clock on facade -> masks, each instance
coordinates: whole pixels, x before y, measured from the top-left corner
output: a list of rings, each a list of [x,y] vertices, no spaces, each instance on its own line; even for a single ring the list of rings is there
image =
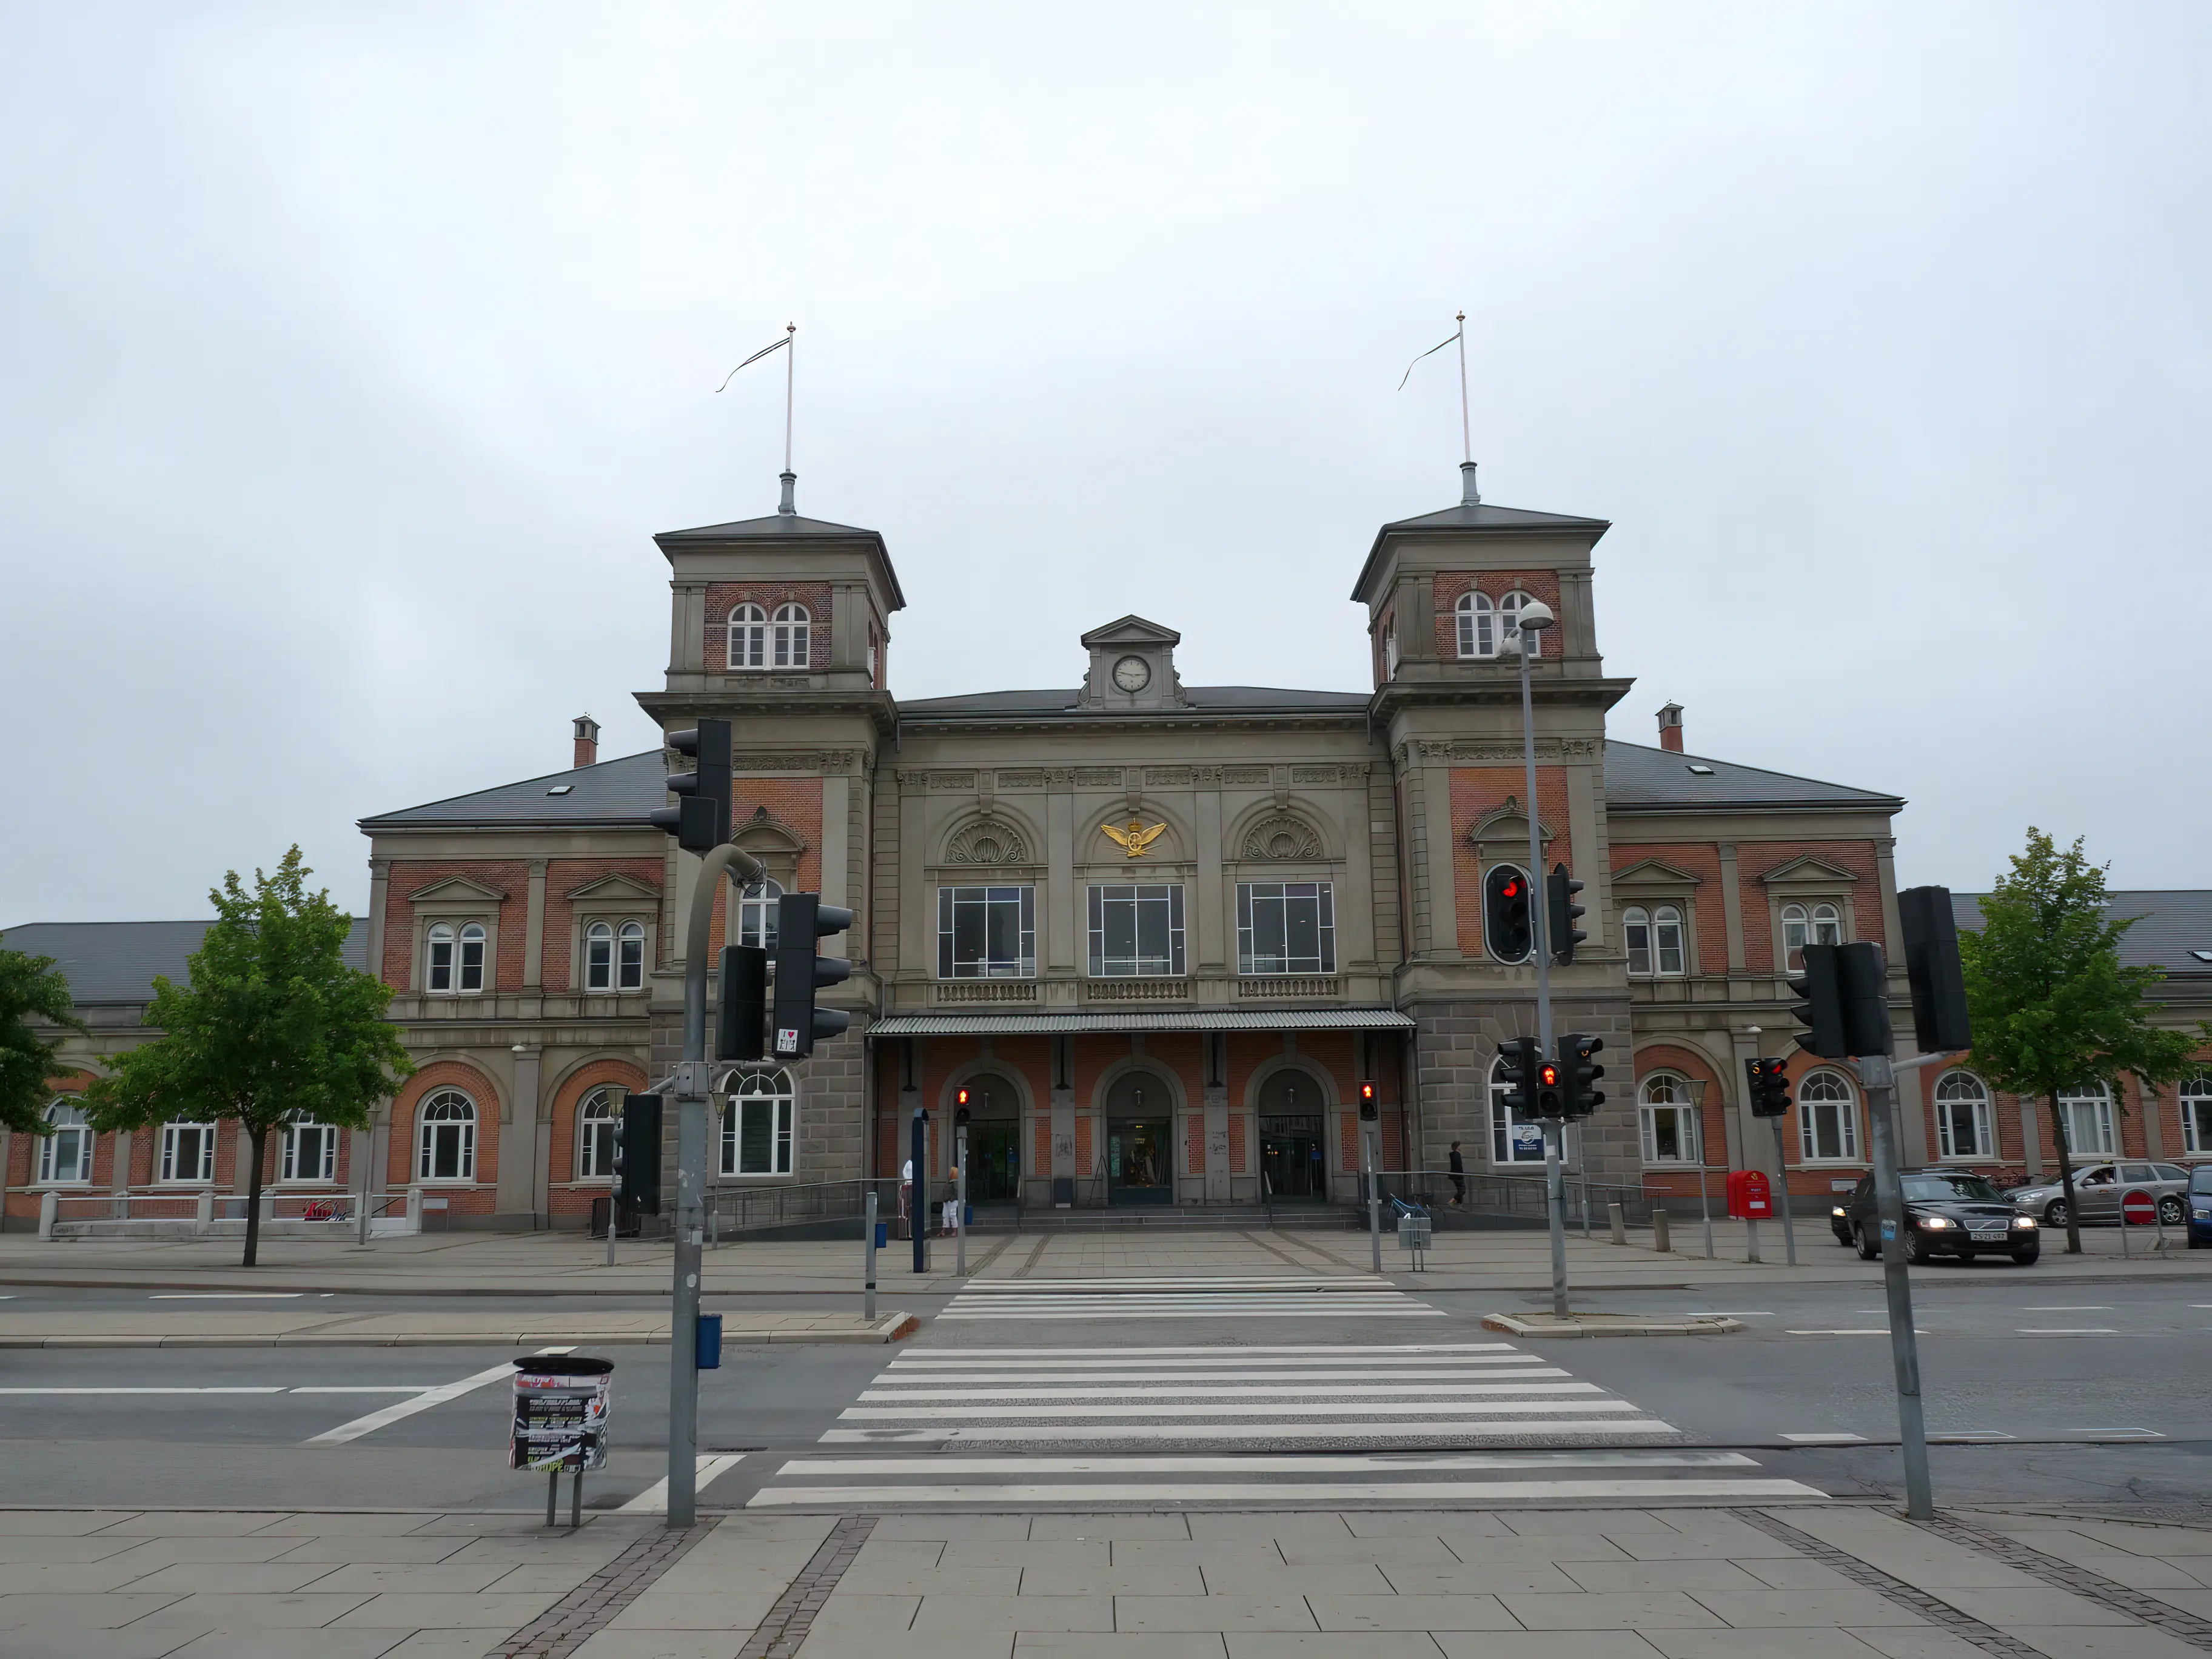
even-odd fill
[[[1134,655],[1121,657],[1115,665],[1112,674],[1115,684],[1124,691],[1133,694],[1145,689],[1152,677],[1150,667],[1143,659]]]

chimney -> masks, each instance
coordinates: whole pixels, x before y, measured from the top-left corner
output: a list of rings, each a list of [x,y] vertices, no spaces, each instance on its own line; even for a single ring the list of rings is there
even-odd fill
[[[1682,723],[1683,709],[1681,705],[1671,702],[1658,710],[1657,716],[1660,745],[1664,751],[1680,753],[1685,751]]]
[[[580,769],[596,764],[599,725],[586,714],[576,717],[573,723],[574,742],[574,767]]]

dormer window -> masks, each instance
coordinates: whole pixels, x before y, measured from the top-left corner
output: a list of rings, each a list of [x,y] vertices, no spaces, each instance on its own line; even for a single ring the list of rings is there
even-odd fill
[[[1455,607],[1458,655],[1462,659],[1486,659],[1496,655],[1499,646],[1497,608],[1490,596],[1472,589],[1460,597]]]
[[[810,612],[802,605],[787,603],[776,610],[771,630],[772,662],[776,670],[808,668],[811,623]]]
[[[728,667],[732,670],[757,670],[767,666],[767,616],[760,606],[748,603],[738,605],[731,611],[728,623]]]

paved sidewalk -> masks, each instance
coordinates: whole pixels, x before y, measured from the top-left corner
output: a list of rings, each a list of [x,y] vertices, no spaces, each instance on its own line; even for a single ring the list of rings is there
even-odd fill
[[[1122,1659],[1759,1659],[1784,1650],[1795,1659],[2185,1659],[2212,1647],[2212,1529],[2005,1511],[1952,1511],[1925,1528],[1872,1507],[1800,1504],[1781,1509],[729,1516],[671,1534],[653,1517],[596,1513],[574,1534],[524,1516],[0,1510],[0,1650],[13,1659],[553,1659],[898,1658],[1009,1659],[1029,1654]]]
[[[235,1242],[107,1240],[46,1243],[25,1234],[0,1235],[0,1285],[190,1290],[239,1289],[403,1295],[661,1297],[670,1291],[669,1245],[659,1242],[623,1241],[615,1268],[605,1266],[604,1245],[572,1232],[529,1234],[460,1233],[378,1241],[366,1249],[335,1241],[264,1240],[258,1268],[240,1268]],[[1348,1229],[1234,1231],[1165,1228],[1109,1231],[1053,1231],[971,1237],[968,1249],[973,1278],[1068,1278],[1143,1273],[1366,1274],[1373,1259],[1367,1236]],[[1835,1243],[1822,1218],[1800,1221],[1798,1267],[1785,1267],[1778,1226],[1761,1226],[1764,1263],[1747,1263],[1744,1224],[1715,1222],[1716,1261],[1704,1257],[1701,1228],[1677,1220],[1670,1254],[1653,1252],[1648,1231],[1631,1231],[1626,1246],[1569,1233],[1569,1277],[1577,1291],[1684,1288],[1723,1296],[1770,1285],[1867,1282],[1880,1271]],[[863,1249],[858,1241],[732,1243],[705,1253],[702,1291],[720,1296],[860,1294]],[[1411,1273],[1392,1234],[1382,1238],[1384,1273],[1408,1289],[1530,1291],[1550,1286],[1547,1236],[1534,1230],[1440,1232],[1425,1273]],[[2051,1245],[2033,1273],[2040,1282],[2212,1278],[2212,1252],[2150,1254],[2148,1229],[2135,1229],[2134,1255],[2124,1257],[2117,1227],[2086,1231],[2084,1256],[2067,1257]],[[879,1281],[885,1294],[950,1295],[958,1289],[952,1240],[931,1241],[931,1273],[913,1273],[909,1244],[896,1243],[878,1255]]]
[[[342,1347],[564,1344],[596,1346],[667,1343],[671,1322],[665,1313],[609,1311],[589,1307],[528,1316],[484,1309],[362,1315],[334,1312],[317,1302],[278,1310],[96,1310],[0,1314],[0,1349]],[[914,1333],[920,1321],[894,1309],[869,1322],[856,1312],[744,1312],[722,1315],[724,1346],[802,1343],[888,1343]]]

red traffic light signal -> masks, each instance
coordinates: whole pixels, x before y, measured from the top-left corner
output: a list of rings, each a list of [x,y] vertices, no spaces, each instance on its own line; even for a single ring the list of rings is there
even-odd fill
[[[1379,1116],[1379,1103],[1376,1085],[1372,1082],[1362,1082],[1359,1086],[1359,1116],[1365,1121],[1376,1121]]]
[[[1547,1061],[1538,1068],[1538,1079],[1540,1087],[1556,1087],[1559,1080],[1559,1070],[1556,1064]]]

